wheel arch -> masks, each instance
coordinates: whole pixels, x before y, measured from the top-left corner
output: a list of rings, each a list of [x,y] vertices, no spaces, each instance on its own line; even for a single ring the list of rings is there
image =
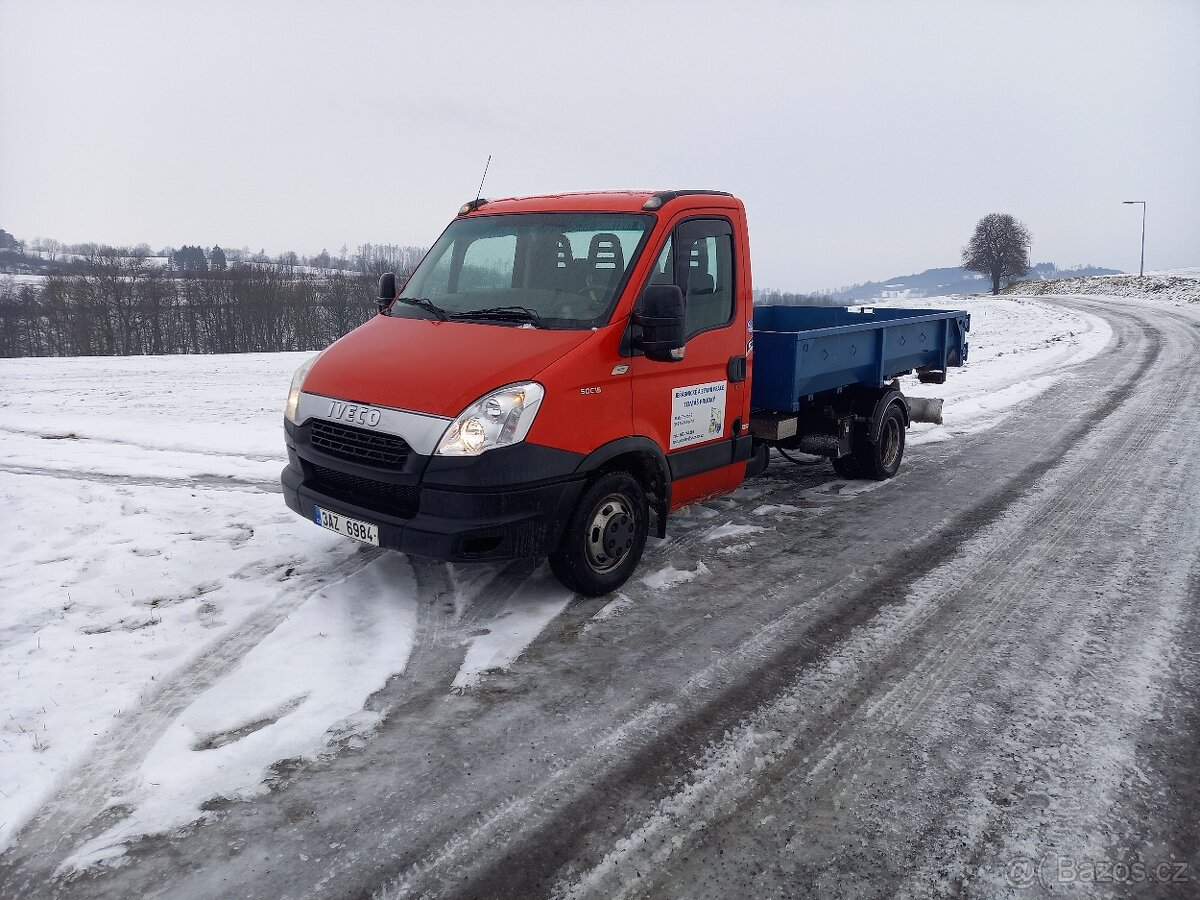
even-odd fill
[[[900,408],[906,430],[911,424],[911,416],[907,401],[903,394],[897,388],[887,388],[879,391],[868,425],[868,438],[871,443],[875,443],[879,440],[883,422],[888,413],[889,408],[895,405]]]
[[[659,446],[648,438],[641,436],[631,436],[617,439],[596,449],[581,461],[576,471],[591,479],[606,472],[621,470],[627,471],[641,483],[649,498],[656,522],[654,533],[660,538],[666,537],[666,521],[670,506],[672,481],[666,457]]]

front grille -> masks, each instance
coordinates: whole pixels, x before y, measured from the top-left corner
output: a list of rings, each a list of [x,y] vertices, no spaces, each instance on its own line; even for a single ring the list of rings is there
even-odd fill
[[[378,465],[393,468],[402,468],[407,460],[412,448],[401,438],[393,435],[378,433],[321,420],[314,420],[311,427],[310,442],[313,447],[332,456],[356,462]]]
[[[419,508],[419,487],[395,484],[373,480],[313,464],[312,469],[315,488],[325,494],[351,503],[402,517],[413,517]]]

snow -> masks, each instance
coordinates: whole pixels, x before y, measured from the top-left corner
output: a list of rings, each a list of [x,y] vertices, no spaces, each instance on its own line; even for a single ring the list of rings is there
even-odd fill
[[[681,570],[669,565],[642,576],[640,580],[643,584],[652,589],[661,590],[692,581],[701,576],[709,574],[709,570],[701,560],[694,570]]]
[[[461,691],[476,685],[484,674],[509,667],[546,626],[566,608],[573,595],[559,584],[549,572],[548,566],[543,565],[505,604],[482,634],[472,638],[463,663],[452,683],[453,690]]]
[[[943,424],[917,423],[910,428],[906,439],[910,447],[976,432],[998,425],[1018,404],[1032,399],[1069,375],[1072,367],[1101,353],[1112,338],[1111,328],[1100,316],[1017,297],[957,297],[908,300],[902,306],[914,308],[964,308],[972,314],[972,329],[968,335],[969,350],[967,366],[951,369],[944,385],[923,384],[913,375],[900,380],[905,395],[944,399]]]
[[[742,537],[764,531],[766,527],[740,524],[729,523],[710,529],[703,537],[704,542],[709,542],[736,537]]]
[[[778,516],[791,514],[799,512],[800,508],[792,505],[784,504],[765,504],[758,507],[753,510],[753,515],[758,516],[774,515]]]
[[[119,820],[74,855],[71,865],[118,859],[124,843],[141,834],[169,831],[202,816],[210,800],[246,798],[264,790],[279,759],[315,757],[373,725],[366,700],[407,665],[424,597],[408,558],[355,545],[290,512],[278,492],[278,474],[285,462],[280,416],[291,374],[308,353],[243,355],[0,360],[0,493],[10,522],[0,583],[0,850],[48,803],[110,806]],[[905,306],[968,308],[973,316],[970,363],[941,386],[904,384],[909,393],[946,398],[945,426],[915,425],[909,443],[917,444],[995,426],[1013,407],[1070,374],[1071,365],[1104,349],[1112,334],[1100,319],[1028,298],[907,298]],[[456,622],[483,600],[495,599],[496,608],[463,643],[463,664],[445,690],[470,691],[494,671],[510,667],[572,600],[543,565],[510,588],[509,597],[485,598],[497,572],[495,566],[443,566]],[[726,511],[745,507],[760,515],[794,513],[797,507],[761,505],[751,484],[732,495],[681,511],[671,522],[700,529],[701,538],[676,565],[643,568],[635,578],[654,591],[709,575],[701,551],[732,558],[752,548],[759,526],[732,525]],[[832,476],[805,500],[854,503],[871,485],[837,480]],[[589,627],[620,627],[630,599],[620,597],[591,619]]]
[[[275,604],[294,605],[291,577],[304,570],[317,572],[307,559],[334,570],[349,554],[333,534],[304,534],[279,509],[279,496],[201,489],[134,488],[94,481],[6,473],[0,476],[0,490],[10,522],[6,560],[0,568],[6,602],[0,608],[0,681],[5,685],[0,713],[0,798],[0,844],[47,799],[58,780],[84,758],[90,745],[111,727],[119,731],[121,712],[151,701],[157,683],[168,682],[191,661],[219,647],[226,638]]]
[[[91,467],[98,456],[111,467],[119,468],[126,455],[144,450],[173,450],[185,456],[144,454],[135,470],[142,474],[158,474],[141,467],[149,457],[161,460],[163,474],[193,473],[197,464],[207,473],[216,465],[238,466],[240,474],[276,478],[284,460],[281,433],[282,411],[293,372],[313,354],[303,352],[271,354],[193,355],[0,360],[0,377],[6,388],[0,411],[0,433],[5,432],[5,458],[17,449],[71,466],[86,457]],[[17,442],[15,435],[93,442],[87,449],[44,442]],[[196,455],[207,458],[206,466]]]
[[[1200,303],[1200,267],[1180,268],[1147,272],[1144,276],[1130,275],[1098,276],[1069,279],[1017,283],[1007,291],[1011,294],[1034,295],[1097,295],[1163,302],[1179,306]]]
[[[340,582],[313,595],[243,658],[236,668],[188,706],[150,750],[129,790],[115,794],[108,805],[134,807],[134,814],[83,846],[63,868],[85,868],[90,862],[111,859],[125,839],[142,834],[166,832],[203,816],[202,803],[212,798],[245,799],[266,791],[263,774],[277,760],[307,756],[325,744],[326,731],[341,738],[370,729],[378,715],[362,711],[366,700],[395,672],[403,671],[412,646],[416,622],[415,587],[402,557],[381,557]]]
[[[284,507],[277,478],[286,461],[281,434],[282,405],[293,370],[310,354],[300,354],[0,360],[0,494],[11,522],[0,571],[0,780],[0,850],[76,774],[90,765],[102,772],[88,801],[129,808],[129,815],[77,855],[74,864],[119,856],[117,842],[187,823],[214,797],[238,798],[260,791],[278,759],[316,756],[353,728],[371,724],[362,711],[367,697],[405,667],[413,637],[416,594],[408,558],[364,548],[316,527]],[[473,685],[481,672],[510,664],[570,598],[545,578],[532,581],[503,608],[490,637],[474,641],[456,687]],[[489,567],[448,568],[459,613],[475,599]],[[144,747],[124,746],[135,716],[152,734]],[[210,749],[195,749],[211,737],[239,733],[246,733]],[[135,774],[119,783],[109,776],[127,764]]]
[[[722,556],[730,556],[740,554],[750,550],[757,545],[753,540],[746,542],[728,545],[718,548],[717,553]]]
[[[633,605],[633,599],[622,593],[617,593],[616,597],[605,605],[592,616],[591,623],[602,622],[619,615]]]

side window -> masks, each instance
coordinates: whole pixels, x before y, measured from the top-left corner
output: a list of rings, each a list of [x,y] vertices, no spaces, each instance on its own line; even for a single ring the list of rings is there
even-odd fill
[[[657,260],[648,280],[648,284],[674,284],[673,261],[673,239],[669,236],[660,255]]]
[[[701,332],[727,325],[732,319],[734,308],[733,261],[731,226],[727,221],[714,219],[687,221],[676,229],[675,281],[684,292],[686,300],[686,334],[688,338]]]

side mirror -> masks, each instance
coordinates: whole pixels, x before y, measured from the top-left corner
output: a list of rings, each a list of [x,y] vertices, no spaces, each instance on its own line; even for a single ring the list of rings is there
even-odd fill
[[[664,285],[649,285],[643,292],[640,312],[636,321],[643,327],[640,347],[646,358],[654,361],[669,362],[681,361],[684,357],[686,304],[682,290],[676,284]]]
[[[394,300],[397,294],[396,277],[394,273],[389,272],[381,275],[379,280],[377,304],[381,312],[387,308]]]

